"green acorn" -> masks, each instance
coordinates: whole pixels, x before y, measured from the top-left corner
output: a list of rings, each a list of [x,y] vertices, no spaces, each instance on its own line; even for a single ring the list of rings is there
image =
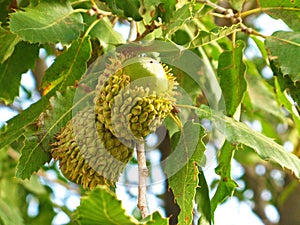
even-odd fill
[[[76,114],[67,124],[56,137],[56,141],[52,145],[51,153],[53,158],[59,161],[60,168],[64,176],[73,182],[83,185],[83,187],[91,189],[98,185],[113,185],[118,180],[126,165],[132,156],[132,149],[122,144],[103,124],[96,120],[94,110],[92,109],[83,109]]]
[[[176,86],[175,78],[170,72],[169,68],[163,65],[157,61],[148,57],[136,57],[124,61],[119,69],[118,67],[115,72],[108,76],[105,82],[99,82],[97,88],[97,93],[94,100],[95,106],[95,112],[97,112],[97,119],[118,138],[127,141],[140,141],[150,133],[155,131],[162,123],[166,116],[170,114],[174,103],[174,90]],[[114,61],[118,61],[117,57]]]

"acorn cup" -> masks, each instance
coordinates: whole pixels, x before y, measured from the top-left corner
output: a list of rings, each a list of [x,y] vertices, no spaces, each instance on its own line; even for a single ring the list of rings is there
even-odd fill
[[[117,137],[124,141],[131,141],[135,142],[140,141],[150,133],[155,131],[162,123],[166,116],[170,114],[173,108],[175,91],[176,85],[175,78],[171,73],[168,67],[149,57],[134,57],[123,62],[121,67],[116,69],[116,71],[104,81],[98,83],[97,90],[99,90],[96,95],[94,100],[95,106],[95,112],[97,112],[97,119],[104,124],[106,128],[110,130]]]
[[[98,185],[107,185],[112,186],[118,180],[121,173],[122,173],[132,156],[132,149],[122,144],[110,131],[106,129],[104,125],[95,119],[96,117],[93,109],[83,109],[76,114],[59,133],[56,137],[56,142],[52,143],[52,148],[51,153],[53,158],[59,161],[60,168],[64,176],[71,181],[81,185],[85,188],[91,189]]]
[[[124,170],[127,164],[132,157],[133,149],[136,143],[142,141],[149,133],[154,132],[162,123],[165,118],[169,115],[174,118],[172,111],[175,100],[174,96],[177,83],[176,82],[168,67],[149,57],[136,57],[128,59],[125,55],[119,54],[116,58],[112,58],[110,63],[99,77],[94,100],[94,108],[85,108],[79,111],[55,137],[56,141],[52,145],[51,153],[53,158],[59,162],[60,168],[64,176],[71,181],[81,185],[85,188],[91,189],[98,185],[114,185],[118,180],[120,175]]]

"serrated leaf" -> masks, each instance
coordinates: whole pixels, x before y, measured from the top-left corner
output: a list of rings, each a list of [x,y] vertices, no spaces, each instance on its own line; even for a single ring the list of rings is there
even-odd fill
[[[118,224],[127,225],[134,225],[133,219],[126,215],[124,210],[121,205],[121,201],[116,198],[115,194],[108,190],[108,188],[100,186],[90,192],[88,196],[82,198],[80,205],[76,211],[76,216],[81,225],[97,225],[101,224],[110,225],[120,225]]]
[[[14,225],[18,224],[19,225],[23,225],[24,223],[20,210],[15,206],[13,206],[0,199],[0,219],[1,225]]]
[[[30,180],[18,180],[18,183],[22,184],[24,188],[30,192],[36,195],[47,195],[48,193],[45,186],[41,183],[38,176],[32,176]]]
[[[102,1],[107,3],[107,6],[111,9],[113,13],[120,17],[130,17],[137,21],[143,20],[142,19],[142,17],[139,12],[140,2],[139,0],[124,0],[120,1],[110,0],[102,0]]]
[[[300,117],[295,105],[293,102],[291,102],[286,92],[282,92],[280,88],[279,83],[277,77],[275,77],[275,87],[278,99],[281,105],[283,105],[289,112],[291,114],[295,124],[298,134],[299,137],[300,135]]]
[[[219,162],[218,166],[215,170],[217,174],[221,177],[218,187],[211,201],[211,214],[214,215],[214,212],[218,204],[224,202],[227,198],[232,196],[234,191],[238,186],[236,182],[231,178],[231,162],[234,154],[235,148],[236,147],[232,145],[227,141],[226,140],[220,151],[220,154],[218,158]]]
[[[298,21],[299,21],[300,17],[300,2],[298,1],[284,0],[277,1],[273,1],[259,0],[258,4],[262,9],[264,11],[273,17],[277,19],[280,19],[284,21],[289,27],[295,31],[300,31],[300,25]]]
[[[123,44],[126,42],[123,38],[121,34],[114,30],[112,24],[108,18],[104,17],[97,23],[89,33],[90,37],[97,37],[105,49],[109,47],[109,45],[114,45]],[[83,15],[85,16],[83,16],[86,26],[88,27],[96,18],[96,16]]]
[[[32,45],[28,43],[24,42],[19,42],[21,43],[17,44],[13,53],[10,58],[9,58],[2,64],[0,64],[0,99],[4,101],[6,105],[13,102],[14,98],[19,95],[19,91],[21,78],[21,74],[26,72],[34,66],[35,60],[38,56],[38,45]]]
[[[283,75],[280,70],[277,66],[275,62],[276,61],[271,61],[270,64],[272,69],[274,73],[277,77],[280,88],[282,92],[286,90],[288,90],[288,91],[290,95],[297,104],[299,109],[300,105],[300,82],[293,82],[289,76],[283,76]]]
[[[246,61],[247,69],[246,78],[248,86],[247,90],[254,110],[261,110],[277,117],[284,121],[285,119],[283,113],[278,104],[276,100],[276,97],[272,86],[267,83],[261,76],[257,70],[257,69],[254,63],[250,61]]]
[[[298,63],[300,60],[300,32],[289,32],[279,31],[272,34],[272,36],[266,38],[265,43],[266,47],[269,51],[269,57],[272,61],[272,59],[277,59],[282,73],[285,75],[289,75],[294,82],[295,82],[300,80],[300,64]]]
[[[49,79],[48,88],[44,93],[42,99],[35,103],[18,115],[7,122],[8,124],[5,132],[0,134],[0,148],[6,145],[11,143],[18,138],[24,133],[24,129],[31,124],[36,122],[35,121],[38,117],[48,106],[50,97],[54,94],[56,90],[60,90],[64,91],[67,86],[71,86],[75,84],[76,80],[80,80],[81,76],[85,73],[86,69],[86,64],[90,56],[91,46],[88,37],[87,38],[76,40],[73,49],[71,45],[69,51],[65,53],[58,57],[55,63],[48,69],[46,73],[50,77],[44,78],[47,82]],[[58,81],[57,83],[51,84],[51,81]],[[61,77],[60,74],[64,74]]]
[[[170,21],[173,16],[176,9],[176,0],[163,0],[158,6],[157,4],[156,10],[157,16],[160,17],[163,22],[169,23]]]
[[[209,194],[209,190],[208,185],[205,178],[203,171],[200,171],[199,175],[198,176],[199,181],[199,185],[196,190],[195,201],[195,202],[197,205],[197,209],[201,216],[198,222],[198,225],[211,225],[212,216],[211,213],[211,204]]]
[[[166,29],[164,32],[169,35],[173,34],[176,31],[182,27],[186,22],[190,20],[192,16],[192,12],[191,3],[187,3],[175,12],[173,17],[171,18],[169,23],[167,24]]]
[[[239,11],[242,11],[243,5],[246,0],[230,0],[230,3],[233,8]]]
[[[201,30],[199,32],[193,40],[188,44],[188,48],[195,48],[206,45],[223,38],[239,30],[239,24],[235,24],[230,27],[221,27],[217,28],[210,32],[208,32]]]
[[[58,2],[54,1],[41,1],[37,6],[29,8],[25,8],[24,11],[18,11],[11,14],[10,19],[10,28],[12,32],[18,34],[23,40],[35,43],[55,43],[59,42],[63,44],[68,44],[73,40],[78,38],[83,30],[83,22],[81,14],[73,10],[69,1],[62,1]]]
[[[235,43],[235,48],[231,51],[226,51],[221,54],[219,58],[218,64],[218,68],[217,72],[220,79],[220,84],[224,98],[226,106],[226,111],[227,115],[232,116],[235,112],[237,108],[240,104],[243,98],[245,92],[247,88],[245,77],[245,73],[246,67],[243,61],[243,52],[245,45],[243,41],[239,40]]]
[[[181,210],[178,219],[178,224],[185,224],[189,225],[192,223],[193,215],[193,201],[196,193],[196,189],[198,185],[198,174],[199,172],[198,167],[203,156],[205,149],[205,145],[203,144],[202,139],[205,135],[204,128],[199,124],[188,121],[184,126],[181,132],[178,132],[173,135],[171,141],[173,148],[172,155],[171,153],[170,157],[167,162],[165,170],[166,174],[169,175],[173,173],[171,172],[178,171],[169,178],[169,186],[173,191],[175,199]]]
[[[24,138],[25,136],[25,142],[23,147],[21,150],[21,156],[18,163],[17,168],[16,177],[18,178],[25,179],[30,178],[30,177],[34,171],[35,172],[40,169],[40,167],[44,165],[45,163],[50,161],[51,157],[49,153],[50,152],[45,151],[40,144],[40,140],[36,133],[36,130],[34,126],[30,126],[25,129]]]
[[[88,36],[74,41],[73,42],[70,48],[57,57],[55,61],[51,66],[46,72],[43,78],[42,88],[43,87],[45,88],[44,95],[53,89],[59,91],[64,91],[67,86],[74,86],[76,82],[80,80],[82,76],[86,71],[87,67],[87,63],[90,57],[91,51],[91,44]]]
[[[162,217],[159,212],[154,212],[154,213],[142,220],[139,224],[144,224],[143,222],[148,222],[145,224],[149,225],[169,225],[169,218],[162,218]]]
[[[252,129],[245,124],[241,122],[236,121],[233,119],[210,109],[208,106],[202,105],[202,107],[197,109],[196,112],[200,118],[204,117],[210,119],[213,123],[215,127],[223,134],[224,134],[228,141],[232,143],[241,143],[254,149],[254,150],[262,159],[271,161],[276,162],[284,168],[286,168],[290,170],[294,173],[296,177],[300,178],[300,159],[296,156],[291,153],[286,151],[283,147],[270,138]]]
[[[253,41],[254,41],[260,52],[262,56],[262,58],[266,61],[267,61],[268,55],[267,51],[266,50],[264,42],[262,40],[255,36],[250,36]]]
[[[15,48],[15,46],[20,40],[20,38],[15,34],[14,34],[7,30],[1,27],[1,21],[0,23],[0,64],[1,64],[9,58],[12,54]]]
[[[80,95],[81,98],[74,99],[75,94],[78,89],[70,87],[62,94],[57,91],[56,95],[50,98],[50,107],[39,119],[38,123],[39,124],[38,130],[34,129],[34,133],[25,134],[24,146],[22,150],[20,160],[17,169],[17,177],[24,179],[30,177],[32,173],[38,170],[44,163],[49,161],[50,158],[48,158],[50,150],[50,145],[54,140],[54,136],[72,117],[72,112],[75,107],[81,107],[82,102],[88,101],[88,97],[93,96],[93,92],[90,92],[90,94]],[[31,138],[27,138],[28,135]]]
[[[39,116],[47,107],[49,103],[49,98],[53,95],[51,91],[48,95],[44,96],[37,102],[33,104],[28,108],[21,113],[9,120],[7,123],[6,130],[5,128],[4,132],[0,133],[0,149],[9,144],[10,144],[16,140],[20,137],[21,137],[24,132],[26,127],[34,123],[35,123],[35,121]]]
[[[6,24],[8,21],[8,15],[10,12],[10,7],[9,7],[11,4],[11,0],[1,0],[0,3],[0,22],[1,22],[6,25]]]
[[[89,102],[89,97],[93,96],[93,92],[81,94],[79,97],[76,97],[76,93],[80,92],[80,90],[76,88],[72,87],[68,87],[63,93],[57,92],[54,96],[50,98],[50,108],[38,119],[41,120],[37,123],[42,124],[38,128],[38,135],[40,140],[40,144],[44,150],[50,150],[50,143],[54,141],[54,135],[59,132],[61,128],[65,126],[68,121],[72,118],[72,111],[76,108],[77,112],[78,111],[77,107],[83,109],[82,102]]]
[[[59,132],[61,128],[65,126],[65,125],[72,117],[72,112],[74,101],[74,97],[76,89],[71,87],[63,93],[57,92],[50,100],[50,107],[40,119],[42,120],[41,123],[42,125],[38,127],[38,132],[41,142],[41,144],[45,150],[50,148],[50,143],[54,141],[54,135]]]

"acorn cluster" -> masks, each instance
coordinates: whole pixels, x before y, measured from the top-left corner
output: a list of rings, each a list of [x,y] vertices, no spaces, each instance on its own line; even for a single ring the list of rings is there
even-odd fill
[[[52,145],[52,157],[59,162],[61,170],[65,177],[71,181],[90,189],[98,185],[113,185],[118,179],[132,155],[134,146],[138,141],[142,141],[149,133],[153,132],[160,126],[167,115],[171,113],[175,99],[174,98],[174,91],[176,84],[174,77],[168,68],[152,58],[146,57],[136,57],[129,59],[122,56],[111,59],[110,63],[99,77],[98,83],[94,100],[94,108],[89,107],[81,110],[76,114],[56,136],[56,140]]]

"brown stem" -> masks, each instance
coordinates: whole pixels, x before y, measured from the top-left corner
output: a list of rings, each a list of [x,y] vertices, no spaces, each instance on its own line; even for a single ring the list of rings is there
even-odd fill
[[[135,40],[137,32],[136,26],[136,22],[133,20],[131,21],[130,22],[130,30],[128,38],[128,42],[131,42]]]
[[[154,20],[150,25],[145,25],[145,29],[146,28],[144,32],[141,34],[137,33],[137,37],[136,37],[135,41],[139,41],[141,40],[156,29],[160,27],[160,25],[157,25]]]
[[[146,195],[147,189],[146,184],[147,186],[148,170],[146,163],[146,159],[144,142],[138,142],[136,146],[137,153],[138,169],[139,173],[139,177],[138,182],[139,180],[138,189],[138,203],[137,205],[141,212],[143,218],[147,217],[149,214],[147,203],[147,199]]]

